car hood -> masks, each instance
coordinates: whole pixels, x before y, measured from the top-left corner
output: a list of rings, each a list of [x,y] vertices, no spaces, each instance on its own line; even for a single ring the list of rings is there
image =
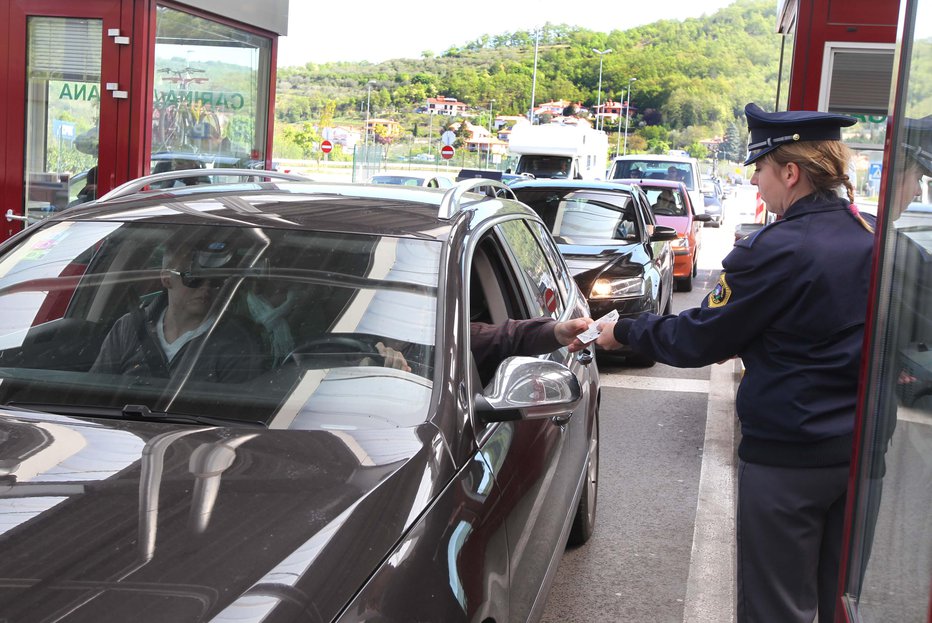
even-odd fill
[[[635,277],[643,274],[643,266],[636,257],[641,251],[640,245],[634,244],[615,245],[611,244],[588,244],[584,245],[560,243],[558,246],[571,274],[581,286],[593,280],[603,273],[609,272],[613,275],[621,277]]]
[[[372,431],[301,431],[196,427],[109,420],[88,420],[0,409],[0,609],[0,619],[14,621],[35,620],[90,621],[332,620],[357,592],[452,473],[446,454],[431,449],[437,429],[427,423],[415,428]]]
[[[658,225],[666,226],[674,228],[678,234],[686,234],[689,224],[689,218],[686,216],[674,216],[656,215],[655,218]]]

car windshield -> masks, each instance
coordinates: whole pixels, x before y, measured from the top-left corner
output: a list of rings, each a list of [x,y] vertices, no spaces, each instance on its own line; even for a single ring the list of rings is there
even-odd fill
[[[103,222],[63,222],[40,227],[0,256],[0,404],[79,416],[176,418],[185,421],[212,419],[263,425],[271,428],[344,429],[409,426],[426,419],[432,386],[440,242],[368,235],[258,228]]]
[[[522,155],[516,169],[516,173],[521,174],[528,174],[536,177],[551,178],[564,178],[568,175],[571,163],[571,158],[567,157],[544,155]]]

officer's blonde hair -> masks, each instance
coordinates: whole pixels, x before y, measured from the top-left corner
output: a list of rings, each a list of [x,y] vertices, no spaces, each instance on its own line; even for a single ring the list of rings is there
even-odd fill
[[[842,141],[809,141],[785,144],[765,156],[781,167],[791,162],[796,164],[805,173],[817,194],[826,197],[835,196],[838,187],[845,187],[850,202],[854,203],[854,187],[848,173],[848,167],[853,158],[853,153]]]

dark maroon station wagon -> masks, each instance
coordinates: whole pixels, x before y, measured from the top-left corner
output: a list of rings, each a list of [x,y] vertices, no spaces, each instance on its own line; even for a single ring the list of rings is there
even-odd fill
[[[562,320],[590,313],[540,218],[513,199],[473,192],[483,184],[509,196],[508,187],[488,181],[465,181],[446,191],[385,186],[327,185],[296,181],[287,175],[247,171],[245,182],[146,191],[156,175],[29,227],[0,247],[0,621],[17,622],[529,621],[538,619],[564,546],[587,540],[594,526],[598,464],[599,378],[592,354],[559,350],[538,356],[508,357],[483,379],[470,351],[470,322],[546,316]]]

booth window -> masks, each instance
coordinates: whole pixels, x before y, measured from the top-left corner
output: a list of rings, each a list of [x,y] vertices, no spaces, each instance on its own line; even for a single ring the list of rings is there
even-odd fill
[[[24,159],[25,215],[31,223],[70,205],[95,199],[98,147],[98,126],[100,110],[100,92],[102,21],[94,19],[46,17],[28,17],[27,28],[26,105]]]
[[[158,7],[155,53],[151,172],[157,173],[180,169],[232,167],[265,169],[271,61],[271,39],[167,7]],[[189,184],[202,178],[189,178]]]
[[[932,139],[932,48],[928,29],[932,21],[932,0],[905,0],[901,58],[898,69],[890,150],[883,164],[885,181],[878,222],[880,253],[873,311],[867,379],[861,394],[861,431],[856,468],[851,533],[842,599],[850,621],[869,623],[884,621],[924,621],[928,618],[932,572],[932,394],[932,202],[928,169]]]

